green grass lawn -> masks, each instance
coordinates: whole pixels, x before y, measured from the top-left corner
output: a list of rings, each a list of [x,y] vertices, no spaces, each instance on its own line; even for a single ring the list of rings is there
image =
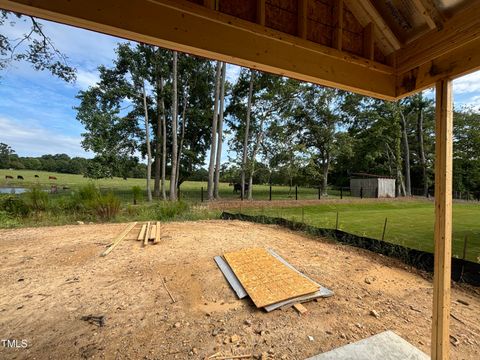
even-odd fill
[[[351,233],[376,239],[381,239],[385,220],[387,218],[387,224],[385,236],[386,241],[425,251],[433,252],[434,206],[432,201],[415,200],[409,201],[394,201],[370,202],[361,200],[351,203],[333,203],[299,207],[252,209],[243,209],[242,213],[253,214],[264,214],[268,216],[281,217],[291,220],[302,221],[302,208],[303,210],[303,221],[310,225],[325,228],[335,228],[337,213],[339,218],[339,229]],[[467,260],[479,262],[480,252],[480,203],[455,203],[453,209],[453,255],[462,259],[463,253],[464,240],[467,236]]]
[[[69,191],[91,182],[95,183],[102,191],[112,191],[122,198],[123,201],[128,202],[132,200],[132,186],[146,187],[146,179],[133,179],[111,178],[95,180],[86,178],[81,175],[67,174],[40,171],[26,170],[10,170],[0,169],[0,187],[7,187],[11,186],[22,187],[30,187],[39,185],[48,190],[53,183],[57,185],[60,193]],[[206,200],[207,182],[188,181],[181,184],[180,191],[182,199],[189,201],[200,201],[201,197],[201,189],[204,188],[204,197]],[[272,200],[282,200],[295,199],[295,188],[289,189],[289,186],[273,186],[272,191]],[[269,185],[254,185],[253,190],[253,197],[257,200],[269,200]],[[318,199],[318,190],[314,188],[298,188],[298,200]],[[220,183],[220,198],[229,199],[239,198],[239,194],[233,192],[233,188],[227,183]],[[329,197],[339,197],[338,191],[330,191]],[[14,177],[14,180],[6,180],[4,175],[10,175]],[[49,180],[48,176],[56,176],[57,180]],[[17,180],[17,175],[23,176],[25,180]],[[63,191],[63,186],[68,186],[70,189]],[[170,186],[167,180],[167,189]],[[36,174],[40,178],[35,178]],[[151,187],[153,188],[153,178]]]

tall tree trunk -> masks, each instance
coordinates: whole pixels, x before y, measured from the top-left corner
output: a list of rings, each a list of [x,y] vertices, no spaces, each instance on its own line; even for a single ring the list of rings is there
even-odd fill
[[[163,96],[161,101],[163,115],[162,118],[162,143],[161,178],[161,194],[162,200],[166,200],[166,169],[167,147],[167,138],[166,123],[166,119],[165,106]],[[163,77],[160,77],[160,81],[161,91],[163,93],[164,82],[163,81]]]
[[[219,182],[221,162],[221,157],[223,141],[223,133],[224,111],[224,103],[225,89],[226,67],[226,62],[222,64],[221,78],[220,101],[218,127],[218,139],[216,152],[216,160],[214,182],[214,198],[219,199]]]
[[[144,81],[142,81],[143,103],[144,106],[146,139],[147,155],[147,177],[146,181],[147,193],[147,198],[150,203],[152,200],[152,194],[150,185],[151,175],[151,171],[152,159],[150,142],[149,125],[147,102],[146,94],[145,85]]]
[[[177,152],[177,116],[178,109],[177,102],[177,65],[178,55],[176,51],[173,51],[173,73],[172,106],[172,144],[171,167],[170,188],[170,192],[169,196],[171,201],[177,200],[176,187],[176,174]]]
[[[322,183],[322,187],[321,192],[322,190],[322,195],[328,195],[327,186],[328,188],[328,177],[330,162],[330,156],[328,152],[325,158],[322,162],[322,168],[323,176]]]
[[[162,143],[163,139],[162,128],[162,122],[164,121],[165,113],[163,95],[163,84],[161,84],[162,81],[160,76],[157,76],[156,82],[157,100],[156,98],[157,114],[157,128],[156,135],[155,158],[155,168],[154,191],[154,198],[160,198],[160,184],[162,165],[162,159],[163,155],[162,150]]]
[[[250,169],[249,180],[248,199],[252,199],[253,183],[253,178],[255,171],[255,159],[261,144],[263,137],[263,126],[265,118],[266,117],[262,116],[259,126],[259,130],[257,134],[253,151],[251,158],[251,165]]]
[[[408,138],[407,129],[407,125],[405,117],[401,109],[397,109],[399,110],[401,124],[402,134],[402,143],[404,158],[404,162],[405,184],[405,188],[406,196],[411,196],[411,188],[410,165],[410,155]]]
[[[424,196],[428,196],[428,189],[429,183],[428,185],[427,170],[426,161],[424,148],[423,131],[423,121],[424,119],[423,106],[420,106],[417,117],[417,138],[418,148],[420,163],[422,168],[422,172],[423,192]]]
[[[185,134],[186,120],[186,111],[188,100],[187,90],[184,93],[184,100],[182,114],[182,123],[180,139],[178,150],[177,158],[176,175],[176,187],[178,191],[179,183],[179,176],[181,161],[181,157],[183,150],[183,146]]]
[[[212,200],[214,197],[214,174],[216,151],[217,142],[216,135],[217,137],[218,114],[218,107],[220,87],[220,82],[222,63],[219,61],[217,61],[216,69],[215,84],[214,104],[214,108],[212,122],[212,130],[211,135],[212,135],[210,151],[209,168],[208,181],[207,190],[208,196],[208,200]]]
[[[249,130],[250,124],[251,110],[253,93],[254,73],[251,69],[251,74],[249,88],[247,107],[246,121],[246,125],[244,137],[244,141],[243,154],[241,172],[241,191],[242,199],[245,198],[245,176],[247,161],[248,146]]]

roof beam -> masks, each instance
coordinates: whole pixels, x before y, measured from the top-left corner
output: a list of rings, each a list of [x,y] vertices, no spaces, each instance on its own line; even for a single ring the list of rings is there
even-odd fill
[[[444,24],[445,20],[444,16],[440,13],[433,0],[412,0],[413,3],[417,10],[421,13],[430,29],[434,29],[436,28],[440,30],[442,29]]]
[[[0,8],[113,35],[116,36],[231,63],[322,85],[329,86],[383,99],[393,99],[395,95],[395,76],[392,67],[350,55],[346,53],[277,31],[209,9],[203,6],[180,0],[138,0],[134,2],[127,0],[105,0],[93,3],[78,0],[64,1],[28,0],[0,0]]]
[[[363,45],[364,51],[364,57],[368,59],[373,60],[374,58],[374,25],[373,23],[369,23],[364,29],[364,41]]]
[[[367,27],[369,23],[373,20],[357,0],[343,0],[345,5],[353,14],[362,27]],[[378,27],[374,27],[374,38],[376,41],[379,48],[385,55],[389,55],[393,53],[395,49],[385,36],[381,32]]]
[[[480,8],[480,2],[477,3],[462,11],[446,22],[441,30],[437,31],[431,31],[420,38],[404,46],[401,51],[396,54],[397,72],[400,74],[417,67],[431,60],[439,57],[464,45],[468,42],[473,41],[480,38]]]
[[[374,6],[370,0],[357,0],[369,16],[372,21],[385,37],[395,50],[400,49],[401,43],[385,21],[381,15]]]
[[[401,73],[397,76],[397,97],[404,97],[433,86],[437,81],[445,79],[453,79],[480,69],[480,38],[463,45],[428,62],[422,64],[408,71]]]

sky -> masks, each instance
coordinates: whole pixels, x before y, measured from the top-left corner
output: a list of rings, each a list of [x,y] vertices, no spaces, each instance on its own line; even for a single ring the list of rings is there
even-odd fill
[[[7,68],[0,72],[0,141],[11,146],[19,156],[39,156],[45,154],[65,153],[71,156],[93,157],[93,153],[87,153],[81,146],[81,135],[84,131],[83,127],[76,119],[76,112],[74,108],[79,102],[76,98],[77,93],[95,84],[98,79],[97,66],[102,65],[110,66],[115,56],[114,50],[117,44],[125,40],[102,34],[42,20],[43,30],[52,40],[58,50],[67,55],[69,63],[77,69],[77,81],[73,85],[56,78],[47,72],[36,71],[27,64],[21,63],[13,63]],[[469,105],[480,109],[480,71],[454,80],[454,96],[455,106]],[[27,30],[27,25],[20,22],[15,27],[3,26],[1,32],[11,39],[16,39]],[[240,71],[239,66],[229,65],[227,69],[227,78],[231,81],[235,81]],[[226,159],[227,150],[221,157]]]

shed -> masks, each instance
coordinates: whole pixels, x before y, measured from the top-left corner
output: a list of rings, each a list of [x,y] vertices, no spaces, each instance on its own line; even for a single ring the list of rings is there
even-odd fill
[[[350,180],[350,187],[351,195],[355,197],[376,198],[392,198],[396,196],[395,186],[397,181],[393,178],[379,175],[367,174],[354,174]]]
[[[431,359],[449,359],[450,279],[451,272],[452,212],[453,110],[452,79],[480,69],[480,0],[413,0],[391,1],[369,0],[333,0],[325,1],[303,0],[112,0],[93,1],[66,0],[0,0],[0,8],[125,38],[219,60],[277,74],[387,100],[397,100],[432,86],[436,87],[435,200],[435,235]]]

